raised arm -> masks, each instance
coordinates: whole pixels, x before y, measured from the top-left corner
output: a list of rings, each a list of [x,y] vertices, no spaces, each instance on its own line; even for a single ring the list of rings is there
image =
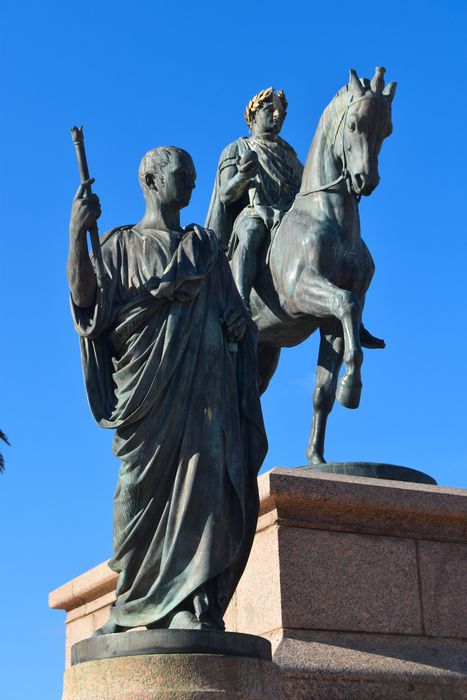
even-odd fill
[[[259,166],[257,153],[251,150],[247,150],[241,157],[236,164],[229,165],[222,170],[220,174],[220,189],[219,193],[221,201],[224,205],[228,205],[240,199],[244,194],[250,183],[251,179],[255,177]]]
[[[97,220],[101,213],[99,198],[95,195],[84,197],[87,186],[91,181],[86,181],[79,186],[73,202],[69,230],[70,239],[67,266],[67,277],[73,302],[80,308],[86,308],[91,306],[95,303],[97,286],[97,281],[95,272],[89,255],[86,237],[87,232]]]

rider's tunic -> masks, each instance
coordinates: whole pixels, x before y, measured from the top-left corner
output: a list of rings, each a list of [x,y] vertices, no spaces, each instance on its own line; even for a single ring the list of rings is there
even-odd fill
[[[300,187],[303,167],[292,147],[279,136],[267,139],[259,137],[240,138],[226,147],[222,153],[219,161],[216,178],[205,226],[212,229],[229,249],[230,256],[235,249],[239,231],[250,218],[261,219],[269,231],[274,231],[285,212],[289,210]],[[240,199],[228,205],[223,204],[220,197],[221,175],[224,169],[236,164],[241,156],[248,150],[253,150],[258,154],[259,170],[252,183],[252,187],[246,190]]]

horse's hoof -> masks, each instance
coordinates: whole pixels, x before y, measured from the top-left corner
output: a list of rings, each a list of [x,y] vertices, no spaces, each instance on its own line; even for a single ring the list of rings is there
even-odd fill
[[[309,462],[310,466],[319,466],[326,463],[324,457],[320,454],[314,450],[310,452],[307,451],[307,455],[306,455]]]
[[[358,408],[360,402],[362,387],[362,383],[353,383],[345,382],[343,377],[339,384],[336,393],[336,398],[342,406],[352,409]]]

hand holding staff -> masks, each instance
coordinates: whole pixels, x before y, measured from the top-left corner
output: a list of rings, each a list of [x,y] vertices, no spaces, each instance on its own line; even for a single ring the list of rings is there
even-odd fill
[[[81,196],[88,197],[92,196],[92,190],[91,186],[94,180],[90,178],[84,143],[83,129],[75,126],[71,129],[72,139],[75,147],[78,165],[81,183],[79,190],[81,190]],[[94,255],[97,280],[100,286],[105,276],[104,267],[100,245],[97,223],[94,222],[89,228],[92,250]]]

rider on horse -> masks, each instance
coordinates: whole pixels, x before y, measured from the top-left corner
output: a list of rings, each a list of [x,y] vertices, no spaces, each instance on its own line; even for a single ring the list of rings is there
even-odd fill
[[[242,137],[227,146],[222,153],[219,161],[216,178],[205,226],[215,231],[226,247],[235,281],[245,305],[250,313],[250,293],[266,261],[271,241],[285,213],[291,208],[302,182],[303,166],[294,150],[279,134],[285,118],[288,104],[283,90],[277,92],[271,87],[260,92],[251,99],[246,108],[244,116],[250,131],[250,137]],[[368,348],[384,348],[384,341],[372,335],[362,324],[360,330],[360,343]]]
[[[214,189],[205,227],[213,229],[228,248],[228,256],[231,261],[233,275],[245,305],[250,309],[250,294],[261,267],[264,263],[271,236],[285,212],[289,210],[300,187],[303,167],[292,147],[278,135],[286,115],[287,101],[282,90],[277,93],[270,87],[254,96],[246,107],[245,116],[251,136],[240,138],[226,147],[220,157]]]

